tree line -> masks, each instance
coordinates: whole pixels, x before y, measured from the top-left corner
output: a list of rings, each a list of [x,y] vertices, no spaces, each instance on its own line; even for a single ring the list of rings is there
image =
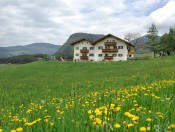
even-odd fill
[[[146,48],[148,49],[152,52],[154,52],[154,56],[156,56],[156,54],[159,54],[159,56],[167,56],[175,54],[175,28],[170,28],[168,33],[163,34],[161,37],[158,35],[158,31],[155,25],[156,24],[152,24],[149,28],[147,32],[147,34],[146,36],[148,40],[147,39],[146,46],[147,44]],[[138,46],[140,43],[144,43],[140,41],[139,40],[140,36],[141,38],[141,34],[139,33],[129,33],[125,35],[125,40],[129,41],[130,43],[131,41],[134,46]]]
[[[161,56],[171,55],[175,54],[175,28],[170,28],[168,33],[163,34],[160,38],[160,40],[158,36],[158,31],[155,25],[153,24],[152,24],[147,33],[148,40],[147,44],[149,49],[154,52],[154,57],[157,53]]]
[[[0,58],[0,64],[10,64],[8,63],[13,64],[23,64],[33,62],[39,60],[48,60],[49,58],[47,54],[36,54],[34,55],[21,55],[15,56],[4,58]]]

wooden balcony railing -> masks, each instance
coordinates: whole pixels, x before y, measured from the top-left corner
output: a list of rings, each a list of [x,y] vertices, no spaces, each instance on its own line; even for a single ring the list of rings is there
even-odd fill
[[[118,49],[102,49],[102,52],[118,52]]]
[[[104,42],[104,45],[107,46],[114,46],[118,43],[116,42]]]
[[[105,56],[104,59],[107,60],[113,60],[113,56]]]
[[[80,52],[83,53],[88,53],[90,51],[87,49],[81,49]]]
[[[80,56],[80,59],[84,60],[88,60],[88,56]]]

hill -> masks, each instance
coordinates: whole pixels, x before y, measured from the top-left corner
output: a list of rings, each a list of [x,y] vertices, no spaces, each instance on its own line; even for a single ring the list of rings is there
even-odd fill
[[[73,46],[70,45],[70,43],[71,43],[78,40],[82,38],[88,39],[94,41],[98,40],[99,39],[105,35],[100,34],[96,34],[82,33],[75,33],[73,34],[72,34],[64,44],[60,47],[56,53],[58,56],[63,56],[67,58],[72,58],[73,56]]]
[[[135,49],[136,53],[146,53],[151,52],[148,48],[147,43],[148,39],[146,35],[142,36],[134,40],[133,40],[129,42],[135,46]],[[160,36],[158,36],[158,40],[160,40]]]
[[[27,54],[47,54],[51,55],[55,53],[59,48],[61,46],[57,45],[56,45],[48,43],[31,43],[33,44],[29,44],[24,46],[19,45],[21,46],[16,46],[4,47],[0,47],[0,57],[9,57],[18,55]]]

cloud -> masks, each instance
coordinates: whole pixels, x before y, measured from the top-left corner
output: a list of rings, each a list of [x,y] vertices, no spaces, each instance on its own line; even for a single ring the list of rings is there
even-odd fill
[[[175,1],[173,0],[170,1],[163,7],[153,12],[152,12],[150,16],[151,16],[153,22],[157,24],[156,25],[160,28],[161,31],[159,32],[165,32],[165,28],[167,31],[170,27],[174,27],[175,25]]]
[[[162,28],[162,34],[174,21],[174,16],[172,12],[164,18],[160,18],[158,15],[165,11],[174,12],[169,10],[172,1],[163,0],[110,0],[110,2],[106,0],[97,1],[95,0],[71,0],[67,1],[63,0],[54,0],[50,1],[46,0],[26,0],[28,1],[20,0],[0,0],[0,22],[0,46],[6,46],[23,44],[28,44],[34,42],[46,42],[58,44],[63,44],[66,40],[72,33],[79,32],[83,32],[105,34],[111,33],[118,36],[122,38],[129,32],[138,32],[144,35],[152,22],[158,23],[159,28]],[[165,19],[169,19],[169,23],[164,23]]]

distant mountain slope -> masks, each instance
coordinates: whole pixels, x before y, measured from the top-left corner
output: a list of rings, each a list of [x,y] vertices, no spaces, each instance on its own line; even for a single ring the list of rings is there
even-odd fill
[[[137,39],[131,41],[129,42],[135,46],[135,49],[136,53],[147,53],[151,51],[148,49],[148,44],[147,46],[148,39],[146,35],[145,35],[143,36],[142,36]],[[160,36],[158,36],[158,40],[160,41]]]
[[[16,46],[4,47],[0,47],[0,57],[8,57],[17,55],[28,54],[47,54],[51,55],[53,54],[59,49],[60,45],[56,45],[48,43],[33,43],[28,45],[22,46]]]
[[[60,47],[56,53],[58,55],[68,57],[73,57],[73,46],[69,44],[83,38],[88,39],[92,41],[95,41],[101,38],[102,37],[104,37],[104,35],[100,34],[96,34],[80,33],[76,33],[72,34],[64,44]]]

